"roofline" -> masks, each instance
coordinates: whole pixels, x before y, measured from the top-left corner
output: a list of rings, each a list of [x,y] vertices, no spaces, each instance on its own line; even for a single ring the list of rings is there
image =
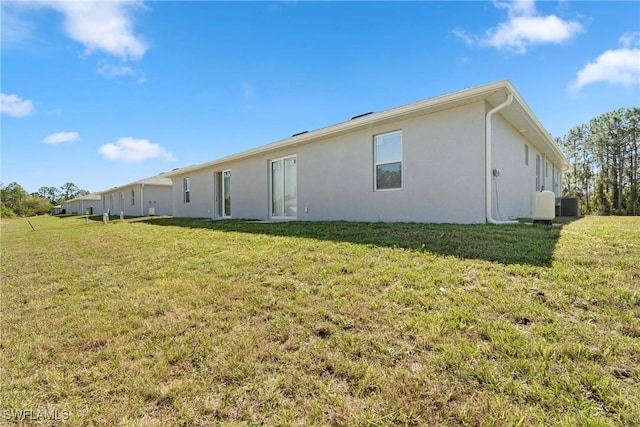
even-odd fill
[[[264,154],[274,151],[307,144],[328,137],[370,127],[389,120],[413,115],[419,113],[426,113],[439,107],[444,111],[450,104],[485,99],[488,95],[501,91],[513,94],[518,103],[532,120],[533,124],[542,140],[546,143],[563,162],[563,170],[568,169],[568,162],[546,130],[513,86],[510,81],[505,79],[483,85],[446,94],[374,113],[368,114],[312,131],[296,134],[291,137],[207,162],[176,169],[164,174],[165,177],[173,177],[231,162]]]
[[[60,203],[68,203],[77,201],[94,200],[101,200],[101,196],[100,194],[96,192],[97,193],[92,193],[72,199],[66,200]]]
[[[543,140],[561,161],[562,171],[568,170],[569,166],[568,160],[562,152],[551,135],[542,124],[525,101],[509,81],[507,83],[509,90],[514,96],[519,105],[523,108],[528,117],[532,120],[534,126],[538,132],[539,137]]]
[[[164,183],[148,182],[146,181],[155,178],[165,178],[167,174],[165,172],[160,176],[156,176],[149,178],[147,178],[127,184],[96,192],[96,194],[101,195],[121,190],[130,187],[139,185],[152,186],[172,187],[172,183]]]

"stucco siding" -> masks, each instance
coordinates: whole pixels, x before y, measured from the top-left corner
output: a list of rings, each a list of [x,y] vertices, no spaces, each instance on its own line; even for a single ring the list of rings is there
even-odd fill
[[[484,223],[484,103],[476,103],[454,109],[381,125],[293,148],[289,148],[173,177],[173,200],[175,217],[217,217],[217,194],[215,180],[216,172],[231,169],[231,217],[236,218],[270,219],[270,160],[295,155],[297,159],[297,219],[304,220],[406,221],[426,222]],[[398,130],[402,131],[402,189],[374,191],[374,135]],[[191,183],[190,203],[184,203],[183,179],[189,176]]]
[[[478,104],[418,117],[372,128],[325,142],[306,146],[298,151],[298,218],[313,220],[329,219],[334,220],[444,222],[472,223],[484,221],[482,195],[482,165],[477,165],[483,155],[482,122],[483,112],[482,105]],[[402,132],[402,189],[374,191],[374,136],[398,130]]]
[[[155,215],[172,215],[172,187],[168,186],[146,184],[143,189],[140,183],[121,187],[113,191],[102,192],[103,200],[100,204],[101,210],[100,214],[109,211],[110,215],[119,215],[121,211],[124,216],[130,217],[141,216],[145,216],[149,214],[149,207],[155,207]]]
[[[141,197],[145,197],[142,201],[143,207],[143,216],[149,215],[149,208],[152,207],[155,209],[155,215],[173,215],[172,206],[172,187],[145,184],[141,191]]]
[[[557,173],[558,167],[549,159],[528,139],[526,134],[522,134],[499,115],[495,115],[493,119],[492,168],[500,170],[500,176],[492,179],[492,213],[494,218],[498,220],[505,220],[511,218],[529,217],[531,213],[531,198],[536,189],[536,156],[540,157],[540,189],[553,191],[552,178],[552,173]],[[525,144],[528,148],[528,164],[525,164]],[[546,176],[545,163],[549,163],[549,175]],[[558,183],[556,190],[562,187]]]
[[[61,203],[61,209],[64,209],[66,215],[67,214],[84,215],[88,212],[93,215],[99,215],[101,206],[101,200],[72,200]]]
[[[173,184],[172,189],[173,215],[178,217],[213,218],[214,206],[214,175],[212,169],[202,169],[189,174],[172,177]],[[185,177],[190,179],[190,198],[189,202],[185,202],[184,181]]]

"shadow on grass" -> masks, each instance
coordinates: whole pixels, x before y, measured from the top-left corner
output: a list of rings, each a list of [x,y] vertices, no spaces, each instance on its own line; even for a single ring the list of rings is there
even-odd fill
[[[395,247],[469,259],[478,259],[506,264],[525,264],[533,266],[550,266],[554,249],[560,235],[560,227],[549,227],[526,225],[495,226],[491,225],[421,224],[413,223],[363,223],[338,221],[324,222],[305,222],[301,221],[281,222],[265,222],[242,220],[216,220],[166,217],[145,219],[139,222],[160,226],[172,226],[205,229],[214,231],[248,233],[274,236],[295,237],[373,245],[380,247]]]

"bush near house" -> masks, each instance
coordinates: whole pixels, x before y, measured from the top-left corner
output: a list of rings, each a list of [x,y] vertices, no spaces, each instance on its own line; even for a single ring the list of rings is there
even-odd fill
[[[631,217],[585,217],[560,227],[343,223],[339,222],[266,224],[246,221],[215,221],[165,218],[86,223],[83,217],[40,217],[31,220],[35,231],[22,219],[10,219],[2,231],[2,345],[0,365],[1,417],[14,419],[25,411],[51,411],[70,425],[572,425],[638,425],[640,418],[640,219]]]

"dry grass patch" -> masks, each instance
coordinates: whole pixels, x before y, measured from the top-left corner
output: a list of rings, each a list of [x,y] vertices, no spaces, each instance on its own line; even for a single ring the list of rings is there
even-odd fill
[[[35,233],[24,220],[11,220],[2,230],[2,305],[1,414],[56,409],[70,411],[69,425],[513,425],[550,424],[632,425],[640,423],[640,219],[587,217],[559,228],[302,222],[267,224],[243,221],[213,221],[164,218],[103,223],[76,218],[34,218]]]

